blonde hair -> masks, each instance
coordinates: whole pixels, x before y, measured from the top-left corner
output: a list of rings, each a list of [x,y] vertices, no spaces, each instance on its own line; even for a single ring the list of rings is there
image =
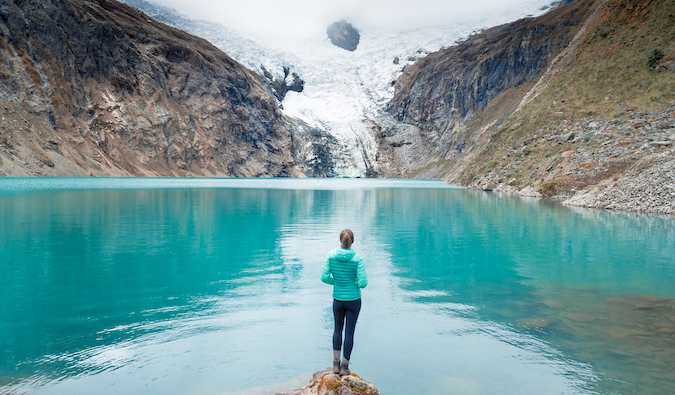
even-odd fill
[[[344,229],[340,234],[341,247],[344,248],[350,249],[352,244],[354,240],[354,236],[353,232],[349,229]]]

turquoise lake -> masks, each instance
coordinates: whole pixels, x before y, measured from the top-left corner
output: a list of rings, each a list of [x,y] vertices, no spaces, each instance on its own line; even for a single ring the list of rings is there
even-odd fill
[[[435,394],[674,394],[675,390],[675,218],[565,207],[555,202],[456,188],[437,181],[318,179],[153,179],[3,178],[0,187],[0,394],[270,394],[308,384],[311,374],[332,364],[332,288],[319,280],[325,254],[339,246],[338,233],[347,226],[355,232],[354,248],[365,260],[369,282],[357,326],[351,369],[387,395]]]

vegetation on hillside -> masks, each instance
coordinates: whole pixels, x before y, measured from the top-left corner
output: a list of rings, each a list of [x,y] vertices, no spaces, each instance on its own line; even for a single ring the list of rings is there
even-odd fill
[[[645,114],[664,111],[675,102],[675,0],[607,0],[598,4],[597,16],[579,39],[579,45],[570,46],[570,51],[553,66],[557,72],[548,85],[537,97],[502,121],[497,115],[500,109],[499,101],[507,101],[510,95],[516,95],[517,87],[501,94],[470,125],[474,130],[491,119],[498,120],[488,144],[472,161],[461,176],[461,183],[467,184],[497,168],[501,170],[501,181],[521,189],[535,183],[543,195],[558,195],[583,188],[598,182],[604,178],[619,177],[637,158],[616,157],[609,169],[591,178],[565,175],[543,181],[539,166],[552,158],[572,149],[570,142],[550,143],[549,136],[570,134],[573,123],[586,125],[592,122],[612,122],[622,125]],[[617,135],[613,130],[599,130],[576,140],[575,149],[579,147],[593,152],[606,143],[602,133]],[[621,136],[624,145],[638,144],[638,123],[635,128]]]

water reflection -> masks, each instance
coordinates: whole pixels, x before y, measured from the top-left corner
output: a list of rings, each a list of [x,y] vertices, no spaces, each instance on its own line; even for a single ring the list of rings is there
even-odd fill
[[[0,330],[0,386],[0,392],[32,388],[36,393],[133,393],[217,393],[267,387],[328,366],[331,358],[330,288],[317,281],[326,252],[337,246],[339,230],[350,226],[356,233],[355,247],[367,262],[370,285],[364,291],[364,306],[357,330],[353,361],[354,370],[377,385],[384,394],[584,393],[635,390],[652,393],[672,393],[675,379],[666,366],[673,366],[675,322],[673,306],[675,269],[667,247],[673,245],[675,228],[671,219],[570,209],[548,202],[457,189],[397,188],[368,189],[242,189],[62,190],[0,197],[0,275],[3,279]]]
[[[525,334],[531,334],[579,361],[589,363],[601,373],[603,380],[590,380],[591,388],[604,393],[633,391],[637,388],[650,393],[673,393],[673,378],[662,366],[673,366],[675,355],[675,327],[672,318],[674,265],[668,250],[674,234],[673,219],[585,210],[572,210],[543,201],[464,191],[460,199],[438,205],[435,196],[416,195],[416,205],[406,201],[406,195],[396,197],[387,202],[380,230],[403,229],[409,233],[397,232],[391,236],[401,241],[391,254],[405,281],[402,286],[419,303],[441,304],[450,302],[467,304],[476,308],[461,310],[461,316],[502,323]],[[430,220],[424,227],[413,221],[420,218],[446,219],[446,224]],[[627,291],[653,296],[616,295]],[[434,212],[432,207],[442,207],[446,214]],[[406,216],[397,214],[407,209]]]

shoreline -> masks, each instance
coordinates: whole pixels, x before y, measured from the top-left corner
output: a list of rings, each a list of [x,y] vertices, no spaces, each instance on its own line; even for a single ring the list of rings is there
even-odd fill
[[[550,198],[562,201],[562,205],[650,214],[675,215],[675,127],[675,104],[661,111],[652,113],[635,112],[627,119],[602,120],[590,118],[575,122],[565,120],[542,129],[534,136],[525,136],[503,150],[491,170],[470,183],[466,188],[490,191],[514,193],[521,196]]]

